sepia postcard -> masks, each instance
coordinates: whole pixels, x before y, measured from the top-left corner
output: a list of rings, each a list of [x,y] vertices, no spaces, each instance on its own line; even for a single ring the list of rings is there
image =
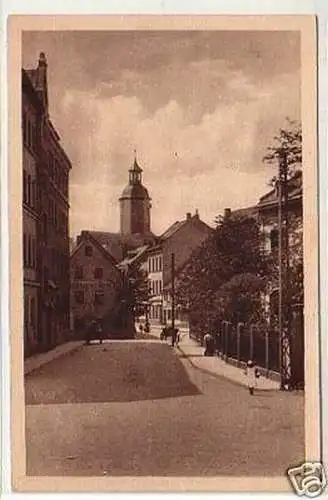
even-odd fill
[[[289,492],[313,497],[324,491],[327,480],[321,454],[321,413],[318,308],[316,25],[315,16],[10,16],[8,26],[9,159],[12,485],[15,491],[70,492],[74,491]]]

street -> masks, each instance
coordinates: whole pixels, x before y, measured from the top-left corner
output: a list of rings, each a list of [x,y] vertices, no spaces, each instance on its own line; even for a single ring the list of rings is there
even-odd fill
[[[111,342],[101,345],[83,346],[69,354],[55,360],[28,375],[25,380],[26,406],[27,475],[72,476],[117,476],[121,475],[156,476],[173,476],[260,475],[270,476],[285,475],[286,468],[304,461],[303,394],[274,391],[259,393],[252,397],[245,388],[229,381],[206,374],[192,367],[187,359],[180,356],[179,351],[158,341],[135,341]]]

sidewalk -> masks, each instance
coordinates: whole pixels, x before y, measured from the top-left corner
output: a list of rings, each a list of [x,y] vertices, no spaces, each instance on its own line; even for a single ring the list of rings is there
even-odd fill
[[[82,341],[73,341],[62,344],[47,352],[42,353],[34,355],[24,360],[24,375],[27,375],[33,371],[50,362],[57,358],[67,354],[79,348],[83,343]]]
[[[247,386],[247,378],[243,369],[234,366],[215,356],[211,357],[204,357],[204,347],[201,347],[197,342],[192,339],[190,339],[188,334],[182,334],[180,343],[179,343],[178,348],[183,355],[194,367],[214,376],[226,377],[232,381],[242,385]],[[262,376],[258,380],[258,389],[263,390],[280,390],[280,383]]]

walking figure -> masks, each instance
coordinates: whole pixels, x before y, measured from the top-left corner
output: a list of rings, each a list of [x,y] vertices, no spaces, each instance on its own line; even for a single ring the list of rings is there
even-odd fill
[[[214,342],[214,338],[210,333],[206,333],[204,337],[204,341],[205,347],[204,356],[213,356],[214,354],[215,349]]]
[[[176,328],[171,328],[172,340],[172,346],[173,348],[176,344],[177,346],[178,334],[178,329]]]
[[[103,330],[102,325],[100,320],[98,320],[97,323],[97,336],[100,344],[104,343],[103,342]]]
[[[254,391],[257,387],[257,379],[259,378],[260,374],[258,369],[254,364],[253,360],[248,360],[246,368],[245,373],[247,376],[248,389],[251,396],[252,395],[254,394]]]
[[[95,338],[97,322],[93,319],[89,322],[89,323],[87,327],[86,334],[86,345],[89,345],[92,339],[93,340]]]

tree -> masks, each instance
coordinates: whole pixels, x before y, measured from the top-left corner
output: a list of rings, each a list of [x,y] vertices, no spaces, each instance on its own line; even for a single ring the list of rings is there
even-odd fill
[[[213,332],[217,330],[218,323],[223,319],[242,317],[244,321],[250,320],[254,317],[253,313],[259,303],[260,288],[265,286],[265,279],[270,269],[270,264],[263,252],[263,246],[258,224],[253,218],[242,216],[231,216],[227,218],[220,218],[214,234],[197,250],[193,254],[178,277],[177,290],[177,303],[188,304],[190,322],[201,337],[206,330]],[[241,295],[246,295],[242,309],[237,310],[241,305],[241,301],[237,298],[239,286]],[[246,304],[247,300],[254,305]]]
[[[267,153],[263,158],[263,162],[269,165],[277,165],[279,162],[282,155],[286,156],[287,179],[294,175],[297,169],[301,169],[302,161],[302,129],[300,123],[289,118],[286,119],[287,124],[285,128],[280,128],[278,134],[273,138],[273,142],[267,149]],[[277,175],[272,178],[271,184],[275,185],[277,181]]]
[[[132,317],[134,322],[135,317],[144,313],[147,302],[149,298],[149,285],[146,271],[142,269],[140,263],[135,263],[130,265],[123,275],[122,284],[119,300],[121,305],[121,314]]]

